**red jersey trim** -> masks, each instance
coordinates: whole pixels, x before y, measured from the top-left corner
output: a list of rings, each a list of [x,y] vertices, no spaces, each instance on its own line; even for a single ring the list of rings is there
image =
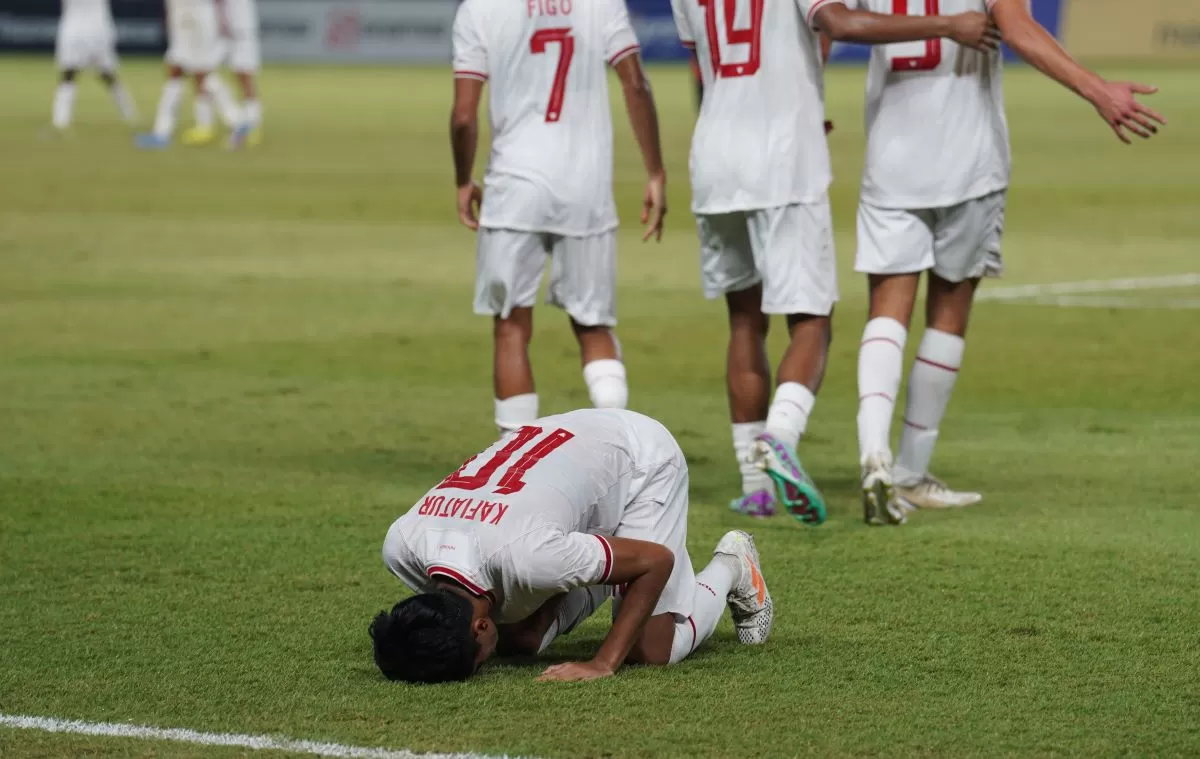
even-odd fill
[[[486,82],[488,80],[488,76],[486,73],[468,70],[456,70],[454,73],[454,78],[468,78]]]
[[[816,13],[822,8],[832,2],[838,2],[844,4],[843,0],[817,0],[810,9],[807,19],[807,22],[810,27],[813,25]]]
[[[604,570],[599,584],[604,584],[608,582],[613,568],[613,552],[610,544],[603,536],[594,535],[600,542],[604,552]]]
[[[640,51],[640,45],[635,43],[619,51],[609,59],[609,65],[614,66],[621,60],[630,55]]]
[[[428,568],[427,573],[431,579],[437,575],[441,575],[457,582],[465,587],[472,593],[482,597],[491,595],[489,591],[481,587],[467,578],[459,572],[447,567],[434,565]]]
[[[682,41],[681,43],[683,47],[690,50],[694,50],[696,45],[695,41]]]

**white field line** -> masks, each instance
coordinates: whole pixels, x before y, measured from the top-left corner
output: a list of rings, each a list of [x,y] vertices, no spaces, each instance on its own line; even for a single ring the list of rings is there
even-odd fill
[[[1149,300],[1125,297],[1081,296],[1052,296],[1035,298],[1028,301],[1033,304],[1072,308],[1136,309],[1159,310],[1179,310],[1200,309],[1200,299],[1183,299]]]
[[[232,747],[254,750],[282,751],[343,759],[500,759],[476,753],[430,753],[420,754],[409,751],[335,744],[273,736],[224,733],[210,733],[178,728],[161,728],[119,723],[90,722],[30,716],[0,714],[0,727],[34,730],[52,733],[168,741],[197,745]]]
[[[1031,298],[1044,298],[1048,296],[1060,296],[1177,288],[1200,285],[1200,273],[1185,273],[1155,277],[1129,278],[1052,283],[993,288],[986,288],[977,293],[976,301],[1007,301]]]

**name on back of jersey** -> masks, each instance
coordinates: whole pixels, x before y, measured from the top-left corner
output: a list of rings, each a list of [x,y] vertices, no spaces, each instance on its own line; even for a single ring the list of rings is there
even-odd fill
[[[552,17],[569,15],[573,7],[573,0],[527,0],[527,12],[529,18],[533,18],[535,15]]]
[[[426,495],[418,508],[417,515],[478,522],[483,524],[498,525],[509,509],[509,505],[498,501],[490,501],[468,497],[460,498]]]

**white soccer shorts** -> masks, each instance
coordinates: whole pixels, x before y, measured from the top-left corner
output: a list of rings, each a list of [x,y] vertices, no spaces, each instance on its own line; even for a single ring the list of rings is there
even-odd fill
[[[696,216],[701,249],[701,276],[705,296],[711,299],[749,288],[761,282],[763,286],[762,311],[768,314],[794,314],[829,315],[838,299],[836,259],[829,202],[826,198],[819,203],[790,205],[760,210]]]
[[[672,613],[680,622],[693,614],[696,585],[693,567],[687,549],[687,526],[689,506],[689,477],[687,463],[678,443],[662,424],[648,418],[640,418],[630,422],[637,428],[635,460],[642,462],[658,462],[645,467],[643,473],[631,486],[631,502],[622,515],[615,537],[653,542],[667,547],[675,557],[674,568],[654,610],[653,615]],[[620,588],[614,598],[614,615],[619,604]]]
[[[56,42],[56,64],[61,71],[88,69],[110,72],[117,69],[118,61],[115,44],[115,34],[109,25],[98,26],[87,19],[80,21],[67,17],[59,25]]]
[[[551,273],[546,302],[564,309],[574,321],[583,326],[615,326],[616,234],[612,231],[585,237],[570,237],[553,234],[481,227],[478,233],[476,279],[474,309],[477,314],[508,318],[513,308],[533,306],[549,256]]]
[[[261,69],[261,50],[258,29],[256,24],[249,27],[231,27],[229,38],[225,40],[226,64],[233,71],[237,73],[258,73]]]
[[[858,238],[856,270],[867,274],[894,274],[915,273],[931,270],[946,281],[957,282],[982,277],[998,277],[1004,272],[1001,251],[1007,191],[1000,191],[947,208],[914,210],[886,209],[860,203],[857,220]]]
[[[168,65],[177,66],[188,73],[210,73],[217,68],[225,51],[219,36],[219,23],[216,9],[212,3],[175,3],[168,10],[168,28],[169,46],[165,59]]]

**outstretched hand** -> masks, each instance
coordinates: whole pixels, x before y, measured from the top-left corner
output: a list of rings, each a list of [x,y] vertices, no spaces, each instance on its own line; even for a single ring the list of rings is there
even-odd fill
[[[1091,100],[1098,113],[1109,125],[1118,138],[1127,144],[1131,143],[1129,133],[1145,139],[1157,134],[1159,125],[1166,125],[1167,121],[1162,115],[1140,103],[1135,96],[1139,94],[1153,94],[1158,91],[1157,87],[1131,82],[1107,82]]]
[[[555,681],[562,682],[589,681],[613,676],[616,672],[611,668],[592,661],[587,662],[571,662],[554,665],[546,669],[538,679],[539,682],[546,682]]]

